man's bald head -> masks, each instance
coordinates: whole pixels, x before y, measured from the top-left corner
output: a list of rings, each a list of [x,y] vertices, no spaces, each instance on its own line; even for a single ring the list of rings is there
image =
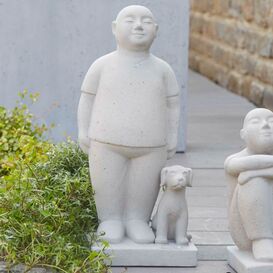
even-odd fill
[[[254,118],[258,118],[262,116],[273,116],[273,112],[268,109],[264,108],[258,108],[254,109],[249,112],[248,113],[245,118],[243,124],[243,128],[245,128],[250,121]]]
[[[134,51],[145,52],[149,51],[151,45],[153,41],[156,36],[158,27],[156,23],[153,15],[151,11],[147,8],[143,6],[136,5],[132,5],[126,7],[121,10],[117,16],[116,20],[112,24],[112,30],[117,42],[118,48],[121,49],[125,49],[129,51]]]
[[[126,17],[124,16],[133,15],[137,12],[139,13],[140,12],[145,15],[151,17],[155,22],[155,19],[152,13],[147,7],[139,5],[131,5],[122,9],[118,14],[116,18],[116,22],[120,19]]]
[[[246,116],[244,120],[243,128],[240,133],[242,139],[244,140],[249,151],[254,154],[272,154],[273,150],[273,112],[267,109],[263,108],[256,108],[258,109],[251,110]]]

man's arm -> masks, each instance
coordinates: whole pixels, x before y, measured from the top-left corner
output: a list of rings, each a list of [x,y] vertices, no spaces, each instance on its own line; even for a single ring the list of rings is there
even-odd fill
[[[90,142],[88,134],[91,118],[94,103],[97,91],[97,89],[100,77],[101,69],[103,61],[103,57],[94,62],[89,69],[85,77],[81,87],[81,94],[79,103],[78,108],[77,121],[78,119],[78,138],[79,144],[82,150],[88,155],[89,146]]]
[[[82,149],[84,153],[88,154],[89,146],[90,142],[88,134],[88,132],[90,124],[91,117],[93,105],[96,96],[90,93],[82,92],[81,95],[78,107],[78,112],[77,116],[78,124],[78,140],[80,148]]]
[[[165,82],[166,86],[167,106],[167,139],[168,159],[169,159],[174,156],[176,152],[178,137],[178,132],[180,113],[180,98],[179,94],[180,92],[178,84],[174,73],[171,67],[166,63]]]
[[[240,153],[231,156],[226,159],[224,166],[227,173],[234,176],[237,176],[242,172],[254,170],[264,169],[268,168],[273,167],[273,156],[271,155],[255,155],[243,156],[241,151]]]

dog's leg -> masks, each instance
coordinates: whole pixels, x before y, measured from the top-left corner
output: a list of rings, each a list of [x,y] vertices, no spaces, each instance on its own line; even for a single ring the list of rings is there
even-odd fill
[[[185,207],[185,208],[178,219],[177,219],[175,235],[175,240],[177,244],[182,245],[187,245],[189,241],[187,234],[188,220],[188,214],[187,207]]]
[[[167,244],[168,242],[167,233],[168,235],[168,218],[166,213],[165,213],[160,209],[159,208],[157,222],[157,227],[156,234],[155,243],[162,244]]]

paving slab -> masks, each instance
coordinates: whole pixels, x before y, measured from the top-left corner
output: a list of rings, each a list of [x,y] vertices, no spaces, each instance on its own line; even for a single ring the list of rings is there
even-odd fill
[[[228,262],[229,264],[236,272],[241,273],[272,273],[273,271],[273,263],[265,262],[258,261],[254,258],[252,253],[248,251],[241,251],[235,246],[231,247],[228,247],[227,251],[228,255]]]
[[[235,273],[227,264],[225,261],[202,261],[198,262],[198,266],[195,268],[169,268],[149,267],[113,267],[112,269],[112,273]]]
[[[174,267],[195,267],[197,264],[197,249],[191,242],[187,245],[178,245],[173,242],[166,244],[137,244],[129,239],[125,239],[125,240],[118,244],[112,244],[105,252],[112,257],[112,266],[151,266]],[[92,248],[97,251],[101,250],[100,246],[98,246]]]

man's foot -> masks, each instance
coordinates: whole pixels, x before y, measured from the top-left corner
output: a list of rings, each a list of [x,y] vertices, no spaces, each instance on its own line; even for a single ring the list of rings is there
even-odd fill
[[[124,237],[125,233],[125,229],[122,222],[118,220],[107,220],[109,221],[105,221],[101,222],[97,230],[97,234],[101,236],[103,240],[105,240],[109,242],[110,243],[117,243],[121,242]]]
[[[141,220],[131,220],[126,222],[126,232],[128,237],[136,243],[144,244],[147,243],[153,243],[155,239],[155,236],[152,230],[146,222]]]
[[[252,249],[254,258],[261,261],[268,262],[273,262],[273,240],[271,239],[257,239],[259,240],[254,240],[252,243]]]

